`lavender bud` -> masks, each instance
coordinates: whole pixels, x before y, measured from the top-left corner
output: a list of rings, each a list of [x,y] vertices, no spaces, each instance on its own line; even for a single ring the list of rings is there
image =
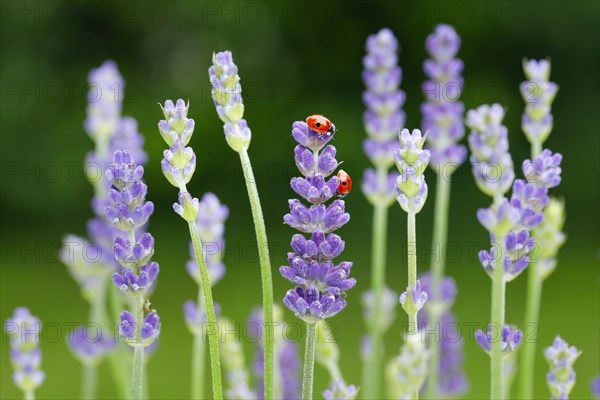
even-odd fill
[[[545,149],[536,157],[532,160],[525,160],[523,164],[523,173],[527,180],[529,182],[533,184],[537,187],[553,188],[559,185],[561,181],[561,173],[562,171],[560,166],[562,159],[562,155],[559,153],[552,154],[551,150]]]
[[[41,324],[39,319],[31,314],[27,308],[23,307],[19,307],[14,310],[13,316],[7,319],[4,324],[4,329],[9,337],[10,345],[11,349],[10,354],[11,363],[15,371],[13,374],[13,380],[16,386],[28,396],[32,394],[43,382],[45,378],[45,373],[40,370],[42,356],[39,347],[39,337],[41,328]]]
[[[515,208],[505,199],[498,204],[495,204],[486,209],[479,209],[477,212],[477,217],[480,223],[490,232],[499,236],[504,236],[512,230],[519,220],[520,215],[519,210]]]
[[[164,106],[159,104],[164,114],[165,120],[161,120],[158,124],[159,132],[164,140],[169,146],[173,146],[176,141],[181,141],[184,146],[188,144],[194,131],[195,123],[193,119],[187,117],[189,106],[189,102],[186,104],[183,99],[178,99],[175,105],[172,100],[166,100]]]
[[[163,174],[172,185],[179,188],[185,187],[185,186],[191,179],[196,167],[196,157],[191,147],[184,147],[184,143],[177,139],[171,148],[164,151],[164,157],[161,163]]]
[[[331,384],[323,393],[324,400],[354,400],[358,393],[358,389],[353,385],[346,385],[346,383],[341,380],[334,380]]]
[[[173,204],[173,208],[175,212],[188,222],[194,221],[197,217],[199,205],[199,200],[196,198],[192,198],[188,192],[183,192],[179,191],[179,202]]]
[[[88,330],[85,328],[78,328],[69,336],[68,345],[74,356],[79,359],[82,364],[92,366],[97,365],[116,347],[117,343],[111,336],[105,334],[100,331],[100,336],[92,338],[88,336]]]
[[[501,346],[503,357],[507,357],[511,352],[515,351],[522,341],[523,335],[519,329],[506,325],[501,329],[501,339],[498,335],[498,327],[494,328],[493,324],[489,324],[487,328],[487,333],[485,333],[481,330],[475,331],[475,338],[479,345],[490,355],[493,341],[501,340]]]
[[[425,341],[421,339],[421,334],[408,334],[399,355],[388,364],[386,370],[388,381],[388,386],[389,396],[393,398],[407,398],[412,397],[412,394],[419,391],[427,375],[427,367],[428,353],[426,349]]]
[[[544,211],[544,217],[542,223],[535,228],[534,235],[536,239],[538,252],[537,255],[539,259],[536,269],[543,280],[550,275],[556,266],[556,258],[559,250],[566,240],[566,236],[562,231],[565,220],[565,209],[564,202],[551,198]]]
[[[411,286],[407,287],[406,291],[401,294],[399,300],[402,307],[409,315],[415,314],[421,310],[425,304],[428,298],[427,292],[421,290],[421,285],[419,280],[416,281],[416,286]]]
[[[530,143],[543,143],[548,137],[553,127],[553,117],[551,113],[551,106],[559,87],[553,82],[549,82],[550,70],[550,64],[549,60],[542,60],[538,61],[524,59],[523,66],[527,80],[520,85],[520,91],[526,104],[525,111],[522,117],[522,129]]]
[[[552,346],[548,347],[544,350],[544,355],[550,366],[550,370],[547,376],[547,383],[553,399],[568,399],[570,393],[575,384],[576,374],[573,367],[575,362],[581,353],[575,346],[571,346],[558,335],[554,340]]]
[[[400,173],[396,181],[397,189],[397,200],[405,212],[409,212],[418,213],[422,208],[427,197],[427,185],[423,174],[429,162],[431,155],[428,150],[423,150],[423,146],[425,142],[426,136],[422,136],[420,130],[414,129],[411,134],[408,129],[403,129],[399,135],[400,147],[394,153],[397,167]]]

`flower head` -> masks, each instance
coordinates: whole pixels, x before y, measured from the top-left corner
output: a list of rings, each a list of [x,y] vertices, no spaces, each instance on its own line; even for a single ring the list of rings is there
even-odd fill
[[[525,160],[523,164],[523,172],[528,182],[538,187],[552,188],[558,186],[561,181],[561,173],[562,171],[560,166],[562,159],[562,155],[559,153],[553,153],[549,150],[545,149],[536,157],[532,160]]]
[[[454,58],[460,46],[460,38],[452,26],[441,24],[436,27],[434,32],[427,37],[426,48],[431,57],[424,62],[423,68],[429,79],[423,85],[423,89],[428,101],[422,104],[421,109],[423,116],[422,129],[428,132],[427,147],[431,153],[432,166],[436,172],[448,173],[454,171],[466,158],[466,146],[457,143],[464,137],[464,125],[462,119],[464,108],[463,104],[458,101],[464,84],[462,76],[463,64],[461,60]]]
[[[547,383],[553,399],[567,399],[575,383],[576,375],[573,366],[575,362],[581,353],[576,347],[571,346],[558,335],[554,340],[552,346],[548,347],[544,350],[544,355],[550,366],[550,370],[547,376]]]
[[[476,182],[481,191],[493,197],[503,195],[509,190],[515,177],[512,159],[508,151],[508,136],[507,129],[502,123],[504,116],[504,108],[498,104],[483,105],[474,110],[467,111],[466,124],[472,130],[468,140],[471,151],[471,161]]]
[[[394,155],[397,167],[400,173],[396,181],[397,191],[397,200],[405,212],[409,212],[418,213],[422,208],[427,197],[427,186],[424,176],[424,172],[429,162],[431,155],[429,150],[423,150],[423,146],[425,142],[425,136],[422,136],[420,130],[416,129],[411,132],[407,129],[403,129],[399,136],[400,148],[395,151]]]
[[[551,106],[559,87],[553,82],[549,82],[550,72],[550,60],[523,60],[523,66],[527,81],[520,84],[520,91],[526,104],[525,111],[522,117],[522,128],[528,140],[532,143],[542,143],[547,139],[553,127],[553,117],[551,113]]]
[[[15,309],[12,317],[8,318],[4,324],[4,329],[9,337],[11,350],[10,355],[11,363],[15,371],[13,374],[13,381],[18,388],[25,393],[31,393],[37,389],[43,382],[45,378],[45,373],[40,369],[42,357],[39,347],[39,336],[41,328],[41,324],[38,318],[32,315],[28,309],[24,307],[19,307]]]
[[[481,330],[475,331],[475,337],[478,343],[486,352],[491,353],[492,343],[499,340],[501,341],[501,347],[503,356],[505,357],[516,349],[522,341],[523,335],[521,331],[508,325],[503,326],[500,333],[500,337],[498,337],[498,327],[494,327],[494,324],[489,324],[487,328],[487,333],[485,333]]]

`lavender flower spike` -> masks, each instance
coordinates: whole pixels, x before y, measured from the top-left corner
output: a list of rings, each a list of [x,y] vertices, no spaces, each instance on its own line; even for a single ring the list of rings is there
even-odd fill
[[[243,119],[244,105],[242,101],[240,79],[237,66],[233,61],[231,52],[225,51],[213,54],[213,64],[209,69],[209,77],[213,87],[212,95],[218,116],[224,123],[223,127],[226,140],[229,146],[238,153],[242,167],[251,208],[256,236],[260,263],[264,321],[265,327],[273,326],[273,287],[267,235],[261,204],[248,151],[251,138],[251,132],[247,122]],[[264,367],[265,397],[273,398],[273,370],[274,356],[272,332],[270,328],[265,328],[265,358]]]
[[[328,208],[323,204],[336,195],[339,179],[335,176],[326,179],[333,171],[323,171],[316,167],[323,158],[335,156],[335,149],[332,145],[322,148],[332,136],[327,138],[311,130],[304,121],[298,121],[293,124],[293,135],[300,144],[296,148],[296,152],[312,152],[315,160],[320,160],[312,168],[308,167],[303,159],[297,161],[302,177],[292,178],[291,187],[299,195],[313,203],[308,208],[296,200],[290,200],[291,212],[284,217],[284,223],[297,227],[296,221],[304,221],[308,216],[323,213],[322,224],[303,224],[306,228],[300,230],[310,234],[309,240],[299,234],[293,236],[291,244],[293,252],[288,253],[288,264],[280,267],[281,275],[297,286],[293,289],[288,290],[283,303],[299,317],[308,323],[315,323],[322,319],[334,316],[346,306],[345,291],[353,287],[357,281],[349,277],[352,262],[342,262],[335,266],[333,261],[344,249],[344,242],[340,237],[332,233],[326,234],[339,228],[349,220],[348,214],[343,212],[345,204],[343,200],[335,200]],[[312,150],[305,145],[309,142],[317,139],[322,143]]]
[[[119,124],[125,87],[123,78],[118,71],[116,63],[110,60],[104,62],[100,67],[91,70],[88,76],[88,80],[90,84],[87,96],[88,103],[87,108],[87,117],[84,123],[84,128],[95,141],[99,140],[106,142],[113,134]]]
[[[400,134],[400,148],[395,151],[394,155],[397,167],[400,173],[397,179],[397,200],[404,211],[408,213],[418,213],[422,208],[427,197],[427,185],[425,181],[424,172],[430,160],[431,155],[429,150],[423,150],[423,146],[426,138],[422,136],[420,130],[414,129],[411,134],[408,129],[403,129]]]
[[[459,99],[464,83],[462,76],[463,62],[455,57],[460,46],[460,38],[452,26],[441,24],[436,27],[434,32],[427,37],[426,48],[431,57],[424,62],[423,68],[429,79],[423,85],[423,90],[427,98],[426,102],[422,104],[421,109],[423,116],[422,129],[428,133],[427,142],[427,147],[431,153],[432,168],[439,173],[443,171],[448,175],[464,162],[466,155],[465,145],[457,144],[464,136],[464,125],[462,119],[464,111],[464,105]]]
[[[474,110],[467,111],[466,124],[471,130],[468,140],[472,154],[470,158],[476,183],[482,192],[496,199],[504,195],[510,188],[515,177],[512,159],[508,151],[508,134],[507,129],[502,123],[504,116],[504,108],[498,104],[483,105]]]
[[[600,375],[597,375],[592,381],[590,385],[592,394],[596,399],[600,399]]]
[[[23,392],[26,399],[33,399],[35,390],[42,384],[45,378],[45,374],[40,368],[42,357],[41,351],[39,347],[41,324],[38,318],[32,315],[28,309],[23,307],[15,308],[15,310],[12,317],[6,320],[4,324],[4,330],[9,337],[11,350],[10,355],[11,362],[15,371],[13,374],[13,380],[16,386]]]
[[[362,96],[367,109],[364,115],[365,130],[368,136],[363,143],[364,152],[377,169],[366,169],[363,181],[363,191],[368,200],[374,205],[379,204],[391,205],[395,197],[394,187],[387,184],[391,179],[395,179],[396,173],[388,174],[388,169],[393,165],[394,159],[393,153],[399,146],[397,134],[404,126],[405,114],[402,109],[405,99],[405,93],[398,89],[401,81],[402,72],[397,63],[398,43],[390,29],[384,28],[367,39],[367,53],[363,60],[364,69],[363,80],[367,89]]]
[[[568,399],[570,393],[575,384],[576,374],[573,367],[575,362],[581,353],[576,347],[571,346],[558,335],[554,340],[552,346],[548,347],[544,350],[544,355],[550,366],[550,370],[547,376],[547,383],[550,390],[552,399]]]
[[[530,143],[535,146],[540,146],[548,137],[553,127],[553,117],[551,113],[551,106],[559,87],[553,82],[549,82],[550,70],[550,60],[524,60],[523,62],[523,67],[527,80],[520,85],[520,90],[526,104],[525,111],[522,117],[522,129]]]
[[[119,333],[134,350],[131,395],[132,399],[142,399],[144,359],[144,348],[150,346],[158,338],[160,331],[160,318],[155,311],[149,309],[150,303],[147,297],[154,285],[159,272],[158,264],[150,261],[154,251],[154,240],[150,234],[146,233],[136,240],[136,230],[144,226],[153,212],[153,204],[145,200],[147,187],[142,180],[144,171],[142,167],[136,164],[129,151],[116,150],[113,156],[113,162],[106,174],[112,185],[108,195],[112,203],[105,210],[107,219],[117,228],[127,234],[127,241],[116,235],[113,247],[116,259],[122,267],[121,271],[113,274],[113,282],[119,290],[131,296],[132,313],[126,310],[121,312],[120,317]]]
[[[486,352],[491,353],[492,346],[492,342],[500,340],[501,342],[501,348],[503,357],[507,357],[511,352],[515,351],[522,341],[523,335],[519,329],[506,325],[501,330],[501,338],[497,336],[498,328],[494,329],[493,324],[489,324],[487,328],[487,333],[485,333],[481,330],[475,331],[475,337],[478,343]]]

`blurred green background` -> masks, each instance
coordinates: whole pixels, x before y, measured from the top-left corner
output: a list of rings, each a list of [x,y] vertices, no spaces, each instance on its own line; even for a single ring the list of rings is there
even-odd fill
[[[197,155],[198,169],[188,189],[197,196],[212,190],[231,210],[225,229],[227,277],[213,289],[225,315],[245,322],[252,307],[261,302],[259,269],[250,210],[237,155],[227,146],[211,100],[207,72],[213,51],[231,49],[240,71],[248,121],[254,134],[250,149],[270,239],[276,301],[282,298],[289,285],[276,271],[284,261],[292,230],[281,223],[292,193],[288,181],[295,173],[292,155],[291,123],[315,112],[329,116],[340,129],[334,144],[357,186],[346,202],[352,221],[339,232],[346,241],[345,259],[353,261],[357,286],[348,293],[348,308],[330,322],[337,324],[343,371],[348,381],[360,385],[359,343],[364,331],[360,303],[361,293],[369,287],[371,210],[359,188],[362,172],[369,164],[360,147],[363,139],[361,62],[366,37],[384,27],[391,27],[400,42],[408,128],[420,127],[425,36],[441,21],[454,25],[463,39],[459,56],[464,60],[466,88],[462,98],[467,109],[496,101],[506,106],[512,158],[518,166],[529,154],[528,143],[519,128],[524,105],[517,88],[523,78],[521,58],[552,58],[552,79],[561,86],[553,108],[555,124],[547,146],[563,154],[563,184],[553,193],[566,199],[568,241],[560,253],[559,267],[544,285],[538,349],[548,346],[557,333],[584,352],[576,364],[577,382],[572,398],[590,398],[589,381],[600,372],[599,320],[599,38],[600,3],[594,1],[460,2],[375,1],[263,2],[174,1],[120,2],[2,1],[1,31],[1,229],[2,251],[0,320],[5,320],[17,305],[26,305],[47,324],[87,320],[87,308],[77,286],[54,255],[65,233],[85,234],[85,222],[91,215],[92,187],[79,172],[86,153],[93,147],[83,130],[87,71],[108,59],[116,60],[128,86],[123,113],[135,117],[146,139],[148,196],[157,207],[148,230],[157,238],[155,260],[161,264],[161,276],[152,300],[163,319],[160,347],[149,365],[150,391],[152,398],[183,398],[188,396],[191,337],[183,321],[182,302],[195,296],[195,286],[183,268],[188,256],[188,235],[183,221],[171,211],[176,192],[163,177],[159,165],[165,145],[155,128],[162,115],[156,103],[171,97],[189,99],[196,128],[191,144]],[[488,323],[491,282],[470,251],[452,256],[446,271],[457,280],[459,295],[454,308],[460,322]],[[455,174],[452,196],[449,239],[464,248],[481,249],[488,237],[475,218],[476,208],[489,206],[490,200],[475,188],[468,164]],[[68,352],[64,337],[41,343],[47,380],[37,393],[40,398],[78,398],[81,366]],[[390,208],[387,284],[397,291],[406,286],[405,216],[398,206]],[[471,386],[466,398],[487,398],[489,385],[488,358],[467,335],[465,367]],[[417,220],[420,272],[429,268],[435,176],[429,174],[430,198]],[[526,275],[507,286],[507,322],[522,323]],[[0,398],[20,397],[12,382],[5,335],[0,348]],[[404,315],[402,311],[386,337],[386,356],[397,354]],[[549,397],[545,383],[546,363],[538,350],[535,392],[541,398]],[[100,397],[113,399],[116,394],[106,362],[101,368]],[[315,391],[320,394],[329,381],[325,372],[318,367]],[[285,318],[291,322],[295,317],[286,309]],[[250,359],[252,346],[244,347]]]

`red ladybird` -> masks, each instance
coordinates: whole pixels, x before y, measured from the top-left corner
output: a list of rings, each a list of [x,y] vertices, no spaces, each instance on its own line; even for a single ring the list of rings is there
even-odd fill
[[[314,114],[306,118],[306,122],[310,129],[317,132],[321,135],[327,134],[329,136],[335,134],[336,128],[334,124],[327,118],[322,115]]]
[[[339,198],[342,198],[349,194],[352,188],[352,181],[349,175],[343,170],[339,170],[338,174],[337,175],[339,180],[338,189],[337,188]]]

